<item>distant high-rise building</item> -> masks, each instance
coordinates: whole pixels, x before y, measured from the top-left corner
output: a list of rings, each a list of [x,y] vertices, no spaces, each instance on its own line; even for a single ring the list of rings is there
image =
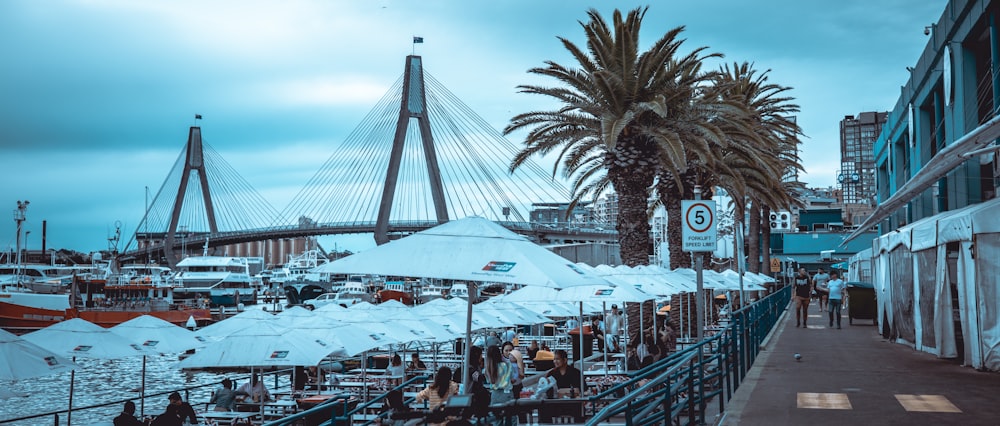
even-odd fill
[[[844,223],[848,225],[860,223],[870,215],[874,207],[874,198],[877,189],[875,180],[874,143],[880,134],[888,116],[888,112],[863,112],[855,116],[846,116],[840,123],[841,166],[837,178],[844,206]]]

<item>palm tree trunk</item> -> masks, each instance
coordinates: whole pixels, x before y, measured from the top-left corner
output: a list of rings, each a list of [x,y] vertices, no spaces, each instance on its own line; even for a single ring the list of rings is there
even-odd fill
[[[619,244],[622,263],[630,267],[648,264],[652,245],[649,221],[647,213],[649,190],[653,182],[653,174],[641,170],[618,168],[609,169],[608,175],[618,195],[618,206],[619,210],[616,226],[619,236]]]
[[[766,205],[762,206],[761,219],[761,261],[762,269],[765,274],[770,274],[770,236],[771,232],[770,223],[770,218],[771,210],[770,206]]]
[[[747,270],[755,273],[760,271],[760,248],[761,226],[761,203],[758,201],[751,201],[749,209],[747,244],[748,244],[747,257],[748,266]]]

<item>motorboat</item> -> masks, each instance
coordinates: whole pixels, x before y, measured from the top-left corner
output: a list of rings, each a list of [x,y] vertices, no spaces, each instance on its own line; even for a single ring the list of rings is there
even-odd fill
[[[262,290],[263,284],[259,274],[263,269],[264,262],[262,257],[193,256],[192,256],[180,261],[177,265],[178,271],[172,277],[174,287],[174,299],[196,305],[204,304],[206,300],[210,306],[236,306],[240,304],[256,304],[258,292]]]
[[[467,283],[463,282],[456,282],[452,284],[449,293],[449,297],[455,297],[459,298],[468,299],[470,294],[469,287]],[[474,303],[478,302],[479,296],[479,292],[475,291],[472,297],[472,302]]]
[[[447,297],[449,293],[450,287],[444,284],[441,280],[431,279],[422,279],[418,288],[417,297],[417,303],[426,303],[434,299]]]
[[[384,302],[390,300],[396,300],[405,305],[412,305],[414,301],[412,291],[414,285],[413,282],[402,280],[395,280],[393,281],[386,281],[383,289],[377,293],[379,302]]]
[[[0,266],[0,284],[10,284],[17,283],[36,293],[48,293],[53,294],[66,292],[73,276],[77,271],[74,267],[57,265],[31,264],[5,264]]]

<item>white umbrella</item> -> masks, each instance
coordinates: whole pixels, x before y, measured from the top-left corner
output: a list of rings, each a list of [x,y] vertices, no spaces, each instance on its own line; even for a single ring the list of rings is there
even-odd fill
[[[196,333],[151,315],[142,315],[110,328],[111,331],[143,347],[149,351],[165,354],[182,352],[187,350],[205,346],[205,343],[195,337]]]
[[[277,324],[264,322],[233,333],[216,342],[212,343],[180,362],[179,367],[186,368],[217,367],[283,367],[315,365],[328,355],[340,349],[306,331],[284,327]]]
[[[231,334],[249,327],[275,321],[275,315],[261,310],[247,310],[234,316],[207,326],[195,332],[197,338],[209,341],[214,340],[218,340]]]
[[[0,329],[0,370],[0,380],[15,380],[32,378],[74,370],[79,368],[67,358],[56,354],[4,330]]]
[[[109,330],[82,319],[75,318],[59,322],[48,327],[27,334],[22,337],[28,341],[57,354],[73,357],[82,357],[102,359],[115,359],[133,356],[147,355],[152,353]],[[69,407],[67,415],[67,425],[71,424],[71,420],[75,372],[71,372]]]
[[[481,217],[470,217],[452,221],[318,267],[313,271],[328,273],[370,273],[382,275],[447,279],[480,282],[485,281],[559,288],[591,284],[608,284],[604,279],[583,270],[568,260],[493,222]],[[466,342],[471,338],[472,303],[471,298],[467,302]],[[469,373],[467,367],[464,383],[467,389]]]
[[[159,318],[149,315],[142,315],[110,328],[110,330],[149,351],[157,352],[161,354],[176,353],[204,346],[203,342],[195,337],[194,332]],[[144,354],[140,389],[141,393],[140,415],[144,415],[146,364],[146,357]]]

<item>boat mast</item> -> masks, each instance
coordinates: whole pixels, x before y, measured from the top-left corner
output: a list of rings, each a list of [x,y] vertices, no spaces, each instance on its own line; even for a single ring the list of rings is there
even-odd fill
[[[17,200],[17,209],[15,209],[13,213],[17,228],[16,243],[16,281],[19,286],[22,280],[22,262],[21,243],[22,227],[23,223],[26,219],[26,210],[30,203],[27,199],[23,201]]]

